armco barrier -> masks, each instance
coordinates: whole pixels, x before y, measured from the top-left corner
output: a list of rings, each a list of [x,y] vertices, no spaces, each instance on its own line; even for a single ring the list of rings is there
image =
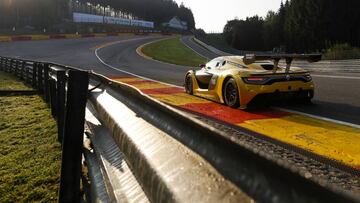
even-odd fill
[[[62,143],[62,159],[59,202],[80,202],[80,185],[81,165],[84,125],[85,108],[87,97],[87,90],[89,82],[89,76],[87,72],[68,68],[48,63],[29,61],[0,57],[0,71],[8,72],[15,75],[26,83],[37,89],[39,93],[44,95],[44,100],[50,105],[52,114],[57,121],[58,125],[58,138]]]
[[[62,34],[42,35],[28,35],[4,36],[0,36],[0,42],[22,41],[33,41],[40,40],[59,39],[70,39],[85,38],[100,37],[113,36],[117,36],[125,34],[151,34],[149,33],[158,34],[162,34],[162,32],[158,30],[125,30],[120,32],[106,33],[101,33],[81,34]]]
[[[88,111],[92,115],[86,114],[87,134],[90,134],[99,162],[109,199],[114,202],[127,195],[117,193],[130,190],[122,190],[117,188],[121,183],[113,183],[115,179],[111,175],[118,174],[129,169],[141,187],[134,187],[134,192],[138,191],[141,198],[153,202],[250,202],[254,200],[261,202],[359,202],[360,198],[357,194],[352,194],[313,178],[309,178],[297,168],[283,161],[277,160],[259,149],[254,149],[243,143],[234,141],[230,135],[225,134],[210,126],[192,118],[182,112],[156,101],[133,87],[113,81],[103,76],[56,64],[13,59],[1,57],[0,70],[11,72],[34,85],[45,94],[45,98],[49,98],[49,103],[59,121],[62,113],[64,123],[63,146],[62,175],[60,197],[60,202],[73,202],[78,200],[81,141],[82,142],[85,102],[88,96]],[[103,138],[106,134],[121,151],[117,153],[119,157],[108,157],[103,154],[108,148],[100,149],[101,143],[98,139]],[[127,163],[111,164],[112,160],[121,161]],[[64,84],[58,82],[65,75]],[[90,77],[90,91],[86,85]],[[63,105],[64,97],[66,91],[66,104]],[[69,143],[73,144],[67,149]]]

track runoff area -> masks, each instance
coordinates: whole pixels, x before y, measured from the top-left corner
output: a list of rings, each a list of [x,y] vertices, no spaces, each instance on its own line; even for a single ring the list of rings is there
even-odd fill
[[[146,78],[126,72],[133,76],[125,77],[110,77],[114,80],[123,83],[136,87],[144,93],[160,101],[177,108],[195,114],[193,115],[201,116],[235,127],[249,131],[255,132],[270,138],[305,150],[345,165],[356,170],[360,170],[360,128],[356,125],[338,122],[333,120],[299,113],[281,109],[264,109],[252,111],[247,111],[231,108],[205,99],[190,95],[185,93],[184,88]],[[120,70],[111,66],[102,61],[104,65],[109,66],[114,69]]]

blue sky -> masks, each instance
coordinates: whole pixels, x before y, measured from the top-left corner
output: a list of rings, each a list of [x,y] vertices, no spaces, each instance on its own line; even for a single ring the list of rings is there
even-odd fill
[[[195,19],[197,28],[201,28],[208,32],[222,32],[223,28],[227,21],[236,18],[243,19],[249,16],[257,15],[262,16],[266,16],[267,12],[271,10],[277,11],[280,6],[281,0],[175,0],[179,5],[182,1],[186,6],[191,8],[194,14]]]

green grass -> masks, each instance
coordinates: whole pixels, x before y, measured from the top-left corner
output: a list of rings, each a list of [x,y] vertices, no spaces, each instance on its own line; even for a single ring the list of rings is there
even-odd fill
[[[0,90],[31,90],[32,88],[26,85],[15,77],[14,75],[4,72],[0,71]]]
[[[202,57],[187,47],[181,42],[179,38],[172,38],[170,39],[163,40],[153,43],[149,44],[142,48],[142,52],[146,55],[156,60],[179,65],[197,67],[201,64],[206,63],[206,59]]]
[[[57,140],[57,129],[55,120],[51,116],[50,111],[48,107],[39,96],[13,96],[9,97],[0,97],[0,179],[0,202],[56,202],[58,194],[60,175],[61,153],[61,147]],[[10,84],[18,84],[11,81]]]

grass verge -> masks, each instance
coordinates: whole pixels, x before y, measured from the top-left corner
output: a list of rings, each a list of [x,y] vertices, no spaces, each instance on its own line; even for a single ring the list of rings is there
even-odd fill
[[[31,90],[32,88],[26,85],[22,82],[17,79],[14,75],[4,72],[0,71],[0,90]]]
[[[61,147],[57,140],[57,129],[55,120],[52,118],[49,108],[40,96],[12,96],[8,97],[0,97],[0,179],[0,202],[57,202],[60,177],[61,155]],[[10,81],[10,87],[14,86],[24,88],[15,81]]]
[[[206,63],[206,59],[202,57],[189,48],[184,45],[180,40],[180,38],[173,38],[164,40],[149,44],[143,47],[142,52],[146,55],[156,60],[157,60],[173,64],[181,65],[186,66],[193,66],[197,67],[201,64]]]

